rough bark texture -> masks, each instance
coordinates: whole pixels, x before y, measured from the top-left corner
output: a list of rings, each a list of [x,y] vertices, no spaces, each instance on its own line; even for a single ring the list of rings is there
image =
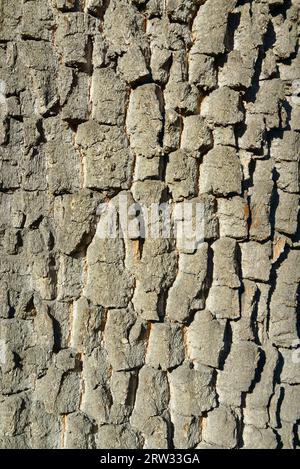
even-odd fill
[[[300,116],[299,79],[299,0],[0,0],[0,274],[0,447],[10,448],[299,448],[300,398],[299,309],[300,253],[298,215],[299,191]],[[117,201],[121,194],[142,203],[201,200],[205,207],[205,242],[195,251],[187,249],[174,239],[99,239],[96,231],[102,215],[96,209],[103,201]]]

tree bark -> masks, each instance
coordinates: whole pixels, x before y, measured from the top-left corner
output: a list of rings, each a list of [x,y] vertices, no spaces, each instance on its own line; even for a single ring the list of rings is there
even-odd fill
[[[0,448],[252,448],[299,448],[300,396],[299,285],[300,275],[299,224],[300,85],[299,66],[299,0],[0,0],[0,253],[1,276],[0,297]]]

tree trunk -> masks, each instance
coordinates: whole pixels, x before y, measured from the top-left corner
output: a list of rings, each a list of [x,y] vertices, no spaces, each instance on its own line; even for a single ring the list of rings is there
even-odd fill
[[[300,262],[298,213],[300,136],[299,5],[298,0],[0,0],[0,224],[1,277],[0,338],[0,447],[5,448],[299,448],[300,400],[299,299]]]

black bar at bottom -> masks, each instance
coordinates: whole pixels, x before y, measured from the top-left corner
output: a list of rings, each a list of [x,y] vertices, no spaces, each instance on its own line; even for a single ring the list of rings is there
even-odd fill
[[[273,464],[282,464],[285,466],[292,460],[298,456],[294,451],[286,450],[282,451],[274,450],[214,450],[135,450],[70,450],[66,449],[62,450],[21,450],[3,449],[0,455],[0,459],[9,461],[11,463],[18,460],[23,464],[28,460],[32,468],[35,462],[39,464],[55,462],[62,464],[67,464],[73,462],[83,465],[82,469],[87,469],[100,468],[107,464],[112,467],[117,466],[134,468],[143,465],[147,468],[150,464],[155,466],[164,465],[201,467],[201,469],[211,469],[211,465],[215,462],[221,462],[223,468],[226,463],[232,466],[235,462],[239,464],[250,464],[256,462],[262,463],[264,458],[268,458],[268,465]]]

